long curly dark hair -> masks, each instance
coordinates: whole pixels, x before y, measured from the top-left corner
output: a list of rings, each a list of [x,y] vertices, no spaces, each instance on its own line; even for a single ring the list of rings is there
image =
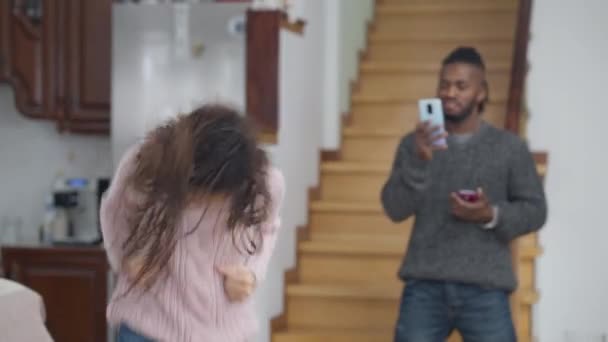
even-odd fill
[[[222,195],[229,199],[230,206],[227,224],[236,246],[236,236],[246,236],[248,240],[244,248],[248,254],[253,254],[261,248],[261,224],[266,220],[271,202],[266,178],[268,162],[265,152],[258,147],[255,133],[250,122],[237,111],[222,105],[206,105],[187,115],[180,116],[153,130],[146,138],[136,158],[134,170],[129,176],[127,184],[143,199],[129,216],[130,232],[123,245],[123,262],[135,256],[142,258],[144,263],[132,281],[132,288],[139,284],[147,290],[162,276],[166,274],[168,266],[178,240],[178,230],[183,210],[193,201],[204,201]],[[186,234],[194,233],[197,227],[193,227]],[[202,210],[201,221],[206,211]]]

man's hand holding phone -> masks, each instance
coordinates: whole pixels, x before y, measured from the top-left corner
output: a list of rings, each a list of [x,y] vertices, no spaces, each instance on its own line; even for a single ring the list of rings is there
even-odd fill
[[[446,133],[441,126],[433,126],[430,121],[425,121],[418,124],[415,131],[415,138],[416,152],[419,158],[426,161],[430,161],[433,155],[433,151],[447,149],[447,145],[445,143]]]
[[[476,192],[465,190],[450,194],[451,212],[453,216],[463,221],[481,224],[486,224],[490,222],[494,219],[494,211],[488,199],[482,189],[478,188]]]

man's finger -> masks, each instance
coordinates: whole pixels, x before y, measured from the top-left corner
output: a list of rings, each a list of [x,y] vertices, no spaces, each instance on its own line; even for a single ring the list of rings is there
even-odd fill
[[[480,207],[484,205],[479,201],[471,203],[464,200],[457,194],[455,193],[451,193],[451,196],[455,202],[458,207],[468,209],[476,209]]]
[[[433,137],[430,142],[431,148],[434,150],[444,150],[448,149],[447,144],[439,144],[439,142],[447,137],[447,132],[446,134],[445,132]]]
[[[453,192],[450,195],[451,198],[454,204],[456,204],[460,206],[463,206],[465,203],[460,197],[459,195]]]
[[[485,192],[484,193],[483,188],[479,187],[477,189],[477,194],[480,202],[486,201],[487,199]]]

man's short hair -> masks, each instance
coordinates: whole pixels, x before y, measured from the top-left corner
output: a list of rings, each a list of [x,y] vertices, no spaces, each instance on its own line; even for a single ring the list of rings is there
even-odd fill
[[[459,47],[454,50],[443,60],[442,65],[446,65],[456,63],[464,63],[476,66],[485,71],[485,65],[481,56],[475,48],[471,47]]]
[[[485,65],[483,59],[480,54],[475,48],[471,47],[458,47],[451,52],[448,56],[446,56],[442,62],[442,65],[445,66],[449,64],[459,63],[463,63],[475,66],[481,69],[485,74]],[[486,98],[483,102],[479,104],[478,109],[479,113],[481,113],[485,110],[485,106],[489,99],[489,87],[487,83],[484,78],[484,83],[483,85],[486,89],[487,94]]]

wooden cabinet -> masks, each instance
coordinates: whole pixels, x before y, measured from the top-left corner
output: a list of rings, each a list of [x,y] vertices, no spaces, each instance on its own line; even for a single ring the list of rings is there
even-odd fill
[[[3,257],[4,270],[7,278],[14,280],[34,290],[42,296],[46,308],[47,328],[55,341],[70,342],[80,342],[84,341],[99,342],[106,342],[107,332],[107,326],[105,316],[108,288],[108,267],[104,250],[98,247],[84,248],[24,247],[4,247],[2,251]]]
[[[85,0],[63,0],[63,7],[59,11],[63,17],[59,24],[60,47],[61,51],[60,62],[62,66],[60,85],[61,111],[64,115],[63,126],[71,131],[86,132],[109,132],[110,101],[111,95],[111,20],[112,0],[89,1]]]
[[[41,13],[42,1],[8,0],[0,2],[1,46],[1,54],[2,78],[13,86],[15,94],[15,101],[17,109],[26,116],[37,118],[49,117],[50,113],[49,101],[52,97],[52,90],[51,86],[54,80],[45,68],[52,63],[52,53],[45,44],[48,40],[48,33],[44,26],[49,24],[48,20],[43,22]]]
[[[57,120],[59,129],[75,132],[108,134],[110,126],[111,71],[111,16],[112,0],[52,0],[4,0],[0,5],[0,77],[13,85],[15,92],[16,104],[19,111],[30,117]]]

